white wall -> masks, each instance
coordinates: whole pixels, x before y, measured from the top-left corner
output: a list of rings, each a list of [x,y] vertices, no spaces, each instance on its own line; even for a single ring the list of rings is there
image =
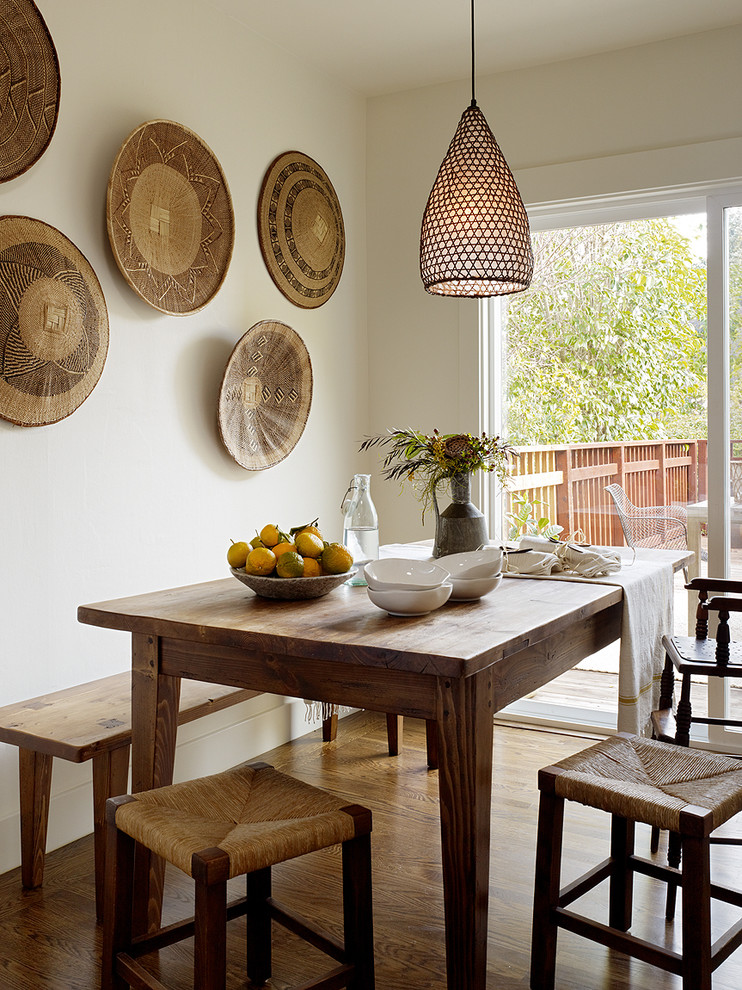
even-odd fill
[[[513,171],[527,207],[540,203],[740,177],[742,173],[742,25],[737,28],[484,78],[477,82],[476,97]],[[460,116],[470,101],[468,81],[371,99],[368,108],[368,232],[370,432],[405,426],[427,431],[477,430],[476,301],[447,299],[426,294],[419,277],[419,231],[426,200]],[[421,529],[419,506],[409,492],[379,478],[377,460],[373,488],[385,541],[434,535],[433,518]]]
[[[365,278],[365,103],[250,33],[203,0],[131,0],[125,5],[97,0],[38,0],[59,55],[62,83],[58,126],[47,152],[26,174],[0,186],[0,214],[27,214],[57,227],[84,253],[98,275],[109,308],[110,348],[102,379],[84,404],[67,420],[42,428],[19,428],[0,419],[0,503],[3,535],[0,556],[0,705],[129,667],[129,637],[76,623],[76,607],[81,603],[225,576],[228,540],[249,537],[268,520],[291,526],[318,515],[329,536],[341,537],[340,499],[352,474],[363,466],[355,455],[367,421]],[[237,224],[234,254],[226,281],[213,301],[201,312],[181,319],[160,314],[140,300],[122,279],[107,242],[104,199],[111,166],[122,142],[135,127],[152,118],[172,118],[198,133],[219,159],[231,189]],[[284,320],[303,337],[314,367],[314,400],[305,433],[286,461],[266,472],[245,472],[221,445],[215,420],[221,374],[233,346],[254,323],[264,319]],[[320,162],[333,182],[343,208],[347,242],[345,267],[338,289],[325,305],[311,312],[294,307],[274,286],[262,261],[256,234],[256,207],[262,176],[277,153],[298,148]],[[261,752],[305,730],[302,704],[262,698],[185,728],[175,770],[181,777],[217,768]],[[90,768],[55,762],[49,846],[53,847],[92,829]],[[16,748],[0,745],[0,872],[19,864]]]

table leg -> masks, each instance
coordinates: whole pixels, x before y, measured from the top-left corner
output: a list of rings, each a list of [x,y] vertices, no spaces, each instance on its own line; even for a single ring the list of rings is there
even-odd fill
[[[439,679],[437,709],[440,807],[447,960],[448,990],[484,990],[486,983],[487,923],[489,880],[491,791],[494,704],[492,679],[488,670],[465,679]]]
[[[134,793],[172,783],[181,679],[160,674],[160,646],[158,637],[135,633],[132,637],[132,789]],[[135,867],[134,922],[136,935],[160,927],[165,863],[138,847]]]

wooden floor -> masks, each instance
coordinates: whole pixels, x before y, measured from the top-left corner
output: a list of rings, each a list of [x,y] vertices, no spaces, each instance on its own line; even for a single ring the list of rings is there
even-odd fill
[[[318,731],[265,755],[278,768],[371,808],[374,815],[373,850],[377,987],[381,990],[443,990],[445,984],[437,774],[426,770],[423,723],[407,720],[403,755],[387,758],[382,717],[360,712],[341,721],[337,744],[323,744]],[[528,987],[531,900],[537,804],[536,770],[586,746],[591,740],[571,735],[496,725],[495,734],[488,976],[487,990],[511,990]],[[88,837],[48,855],[45,886],[36,892],[21,892],[19,869],[0,877],[0,990],[90,990],[98,985],[100,934],[94,920],[92,840]],[[560,934],[556,990],[663,990],[681,987],[679,979],[570,935]],[[293,904],[304,913],[321,917],[331,929],[337,915],[339,854],[333,850],[311,855],[276,870],[275,895],[287,897],[293,890]],[[607,853],[607,817],[591,809],[568,807],[565,873],[570,879]],[[281,990],[322,970],[324,959],[286,934],[278,938],[272,987]],[[672,943],[679,925],[664,924],[662,888],[638,879],[634,933]],[[174,990],[189,988],[189,944],[162,951],[159,962],[161,977]],[[190,885],[175,871],[168,873],[165,921],[190,913]],[[718,847],[713,851],[716,879],[739,884],[742,848]],[[742,949],[716,972],[714,990],[738,990],[742,984]],[[230,926],[230,988],[247,986],[240,971],[243,920]],[[649,831],[639,831],[639,852],[648,854]],[[714,932],[730,919],[714,915]]]

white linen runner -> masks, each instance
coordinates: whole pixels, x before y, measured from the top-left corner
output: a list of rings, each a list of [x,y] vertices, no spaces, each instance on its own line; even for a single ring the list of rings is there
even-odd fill
[[[660,682],[664,661],[662,635],[673,633],[673,560],[677,558],[677,551],[638,549],[635,558],[632,549],[611,547],[604,550],[620,556],[622,563],[621,571],[597,577],[586,577],[575,573],[505,574],[506,578],[522,580],[561,580],[622,586],[624,599],[619,655],[617,727],[619,731],[648,735],[651,730],[651,713],[658,704]],[[393,544],[382,547],[381,556],[418,557],[424,559],[430,556],[433,541],[423,541],[412,544]],[[604,548],[593,548],[599,552]]]

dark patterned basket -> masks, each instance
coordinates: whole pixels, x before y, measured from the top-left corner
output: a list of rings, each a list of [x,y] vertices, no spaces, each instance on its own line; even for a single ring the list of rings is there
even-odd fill
[[[20,426],[39,426],[57,422],[72,413],[88,396],[100,379],[107,353],[109,331],[107,309],[101,288],[93,269],[75,245],[56,229],[38,220],[21,216],[0,217],[0,416]]]
[[[263,258],[274,283],[291,302],[302,308],[316,308],[325,303],[337,288],[343,269],[345,252],[345,234],[341,207],[333,186],[323,169],[311,158],[299,152],[291,151],[278,156],[270,166],[264,178],[258,205],[258,235]]]

